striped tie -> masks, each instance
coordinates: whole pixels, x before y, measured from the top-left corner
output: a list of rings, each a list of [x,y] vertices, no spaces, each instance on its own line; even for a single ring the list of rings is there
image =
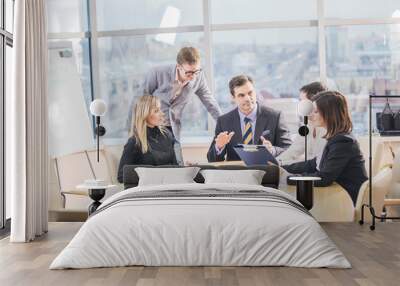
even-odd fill
[[[253,136],[251,120],[250,118],[245,117],[244,119],[245,125],[243,139],[243,144],[253,144]]]

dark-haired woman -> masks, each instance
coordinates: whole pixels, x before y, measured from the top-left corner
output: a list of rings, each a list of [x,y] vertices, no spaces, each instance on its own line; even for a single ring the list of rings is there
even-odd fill
[[[365,167],[365,161],[361,152],[358,142],[351,133],[352,129],[352,124],[346,99],[341,93],[334,91],[328,91],[319,93],[313,98],[314,110],[312,115],[314,124],[316,126],[324,127],[327,131],[324,137],[328,140],[323,151],[319,165],[318,171],[315,158],[306,162],[301,162],[283,166],[289,173],[316,176],[321,177],[321,181],[315,181],[315,186],[327,186],[331,184],[335,181],[345,189],[349,194],[355,206],[358,194],[361,185],[368,179]]]

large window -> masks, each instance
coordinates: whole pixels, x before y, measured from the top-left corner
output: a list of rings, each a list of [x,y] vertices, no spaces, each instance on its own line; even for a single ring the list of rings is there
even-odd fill
[[[400,2],[397,0],[331,0],[324,0],[325,12],[325,17],[330,18],[354,19],[383,18],[388,18],[395,17],[396,13],[400,13]],[[400,15],[397,15],[398,18]]]
[[[202,65],[209,81],[209,85],[224,112],[232,108],[228,87],[228,80],[235,75],[244,73],[254,77],[260,101],[284,112],[292,130],[296,132],[297,123],[296,108],[299,87],[315,80],[320,80],[332,88],[342,91],[349,99],[357,135],[366,134],[368,128],[366,114],[368,93],[398,93],[399,70],[398,59],[399,50],[400,2],[396,0],[297,0],[252,0],[246,1],[214,0],[158,0],[150,1],[128,0],[90,0],[84,1],[48,0],[49,30],[50,41],[57,42],[69,41],[79,77],[84,101],[87,105],[93,98],[102,98],[107,101],[109,108],[104,121],[107,139],[118,139],[120,143],[126,141],[129,128],[127,124],[130,105],[139,94],[138,90],[146,72],[155,65],[174,64],[177,50],[184,45],[192,45],[200,49],[202,56]],[[197,98],[193,98],[184,111],[182,140],[209,141],[214,131],[213,121]]]
[[[0,72],[0,227],[2,233],[6,225],[9,226],[6,222],[11,216],[10,203],[10,193],[7,191],[5,179],[5,174],[6,170],[5,165],[5,138],[6,127],[5,122],[6,98],[9,98],[11,91],[12,53],[13,38],[12,34],[13,30],[13,19],[14,1],[10,0],[0,0],[0,61],[1,65]],[[9,229],[5,229],[7,232]]]
[[[317,0],[280,0],[278,4],[276,0],[249,0],[245,1],[239,0],[211,0],[212,12],[212,18],[213,24],[224,24],[237,23],[258,22],[282,21],[305,20],[313,20],[317,19]]]
[[[361,133],[365,132],[365,122],[368,122],[368,94],[375,93],[379,95],[392,94],[400,94],[400,24],[395,25],[382,25],[350,26],[329,27],[326,31],[327,53],[327,70],[328,80],[333,88],[340,90],[347,96],[352,113],[355,133]]]
[[[215,84],[215,94],[224,113],[233,108],[228,83],[232,76],[245,73],[254,78],[259,102],[276,109],[283,110],[285,114],[292,131],[296,132],[298,125],[296,113],[296,100],[299,87],[312,81],[318,80],[319,75],[317,37],[317,28],[294,28],[278,29],[271,29],[213,32],[213,61]]]
[[[84,32],[88,30],[88,20],[87,5],[87,1],[83,0],[68,0],[64,1],[56,0],[47,0],[48,20],[48,32],[51,33],[79,32]]]
[[[202,0],[160,0],[154,1],[132,0],[96,0],[97,29],[100,31],[106,31],[128,29],[157,28],[176,27],[182,26],[199,25],[203,24],[202,7]]]
[[[136,98],[141,95],[139,88],[146,72],[153,67],[165,64],[174,64],[177,53],[180,47],[189,45],[199,47],[201,50],[203,33],[181,33],[172,35],[164,34],[158,34],[142,36],[118,37],[103,37],[98,39],[98,48],[100,91],[99,97],[103,98],[108,104],[108,109],[104,123],[109,131],[106,135],[107,138],[127,137],[129,128],[127,124],[129,111]],[[191,116],[188,120],[183,120],[183,132],[187,134],[203,133],[207,132],[205,125],[198,125],[205,121],[206,115],[201,109],[196,109],[189,106],[188,109]],[[173,45],[168,42],[173,40]]]

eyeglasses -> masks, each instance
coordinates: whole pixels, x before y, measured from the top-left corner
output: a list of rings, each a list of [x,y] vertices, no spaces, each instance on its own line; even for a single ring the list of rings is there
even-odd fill
[[[185,70],[183,66],[180,66],[180,67],[184,72],[186,76],[197,75],[203,70],[201,68],[197,70],[193,71],[189,71]]]

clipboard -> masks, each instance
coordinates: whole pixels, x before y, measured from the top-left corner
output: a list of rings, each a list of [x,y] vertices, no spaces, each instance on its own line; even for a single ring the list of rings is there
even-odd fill
[[[264,145],[251,145],[239,144],[233,147],[235,151],[241,159],[243,161],[244,161],[247,166],[252,165],[267,165],[268,162],[278,165],[278,163],[275,158],[268,150]]]

